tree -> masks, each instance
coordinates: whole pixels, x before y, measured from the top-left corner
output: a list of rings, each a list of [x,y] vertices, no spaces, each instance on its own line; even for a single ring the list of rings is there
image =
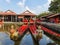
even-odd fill
[[[51,13],[47,12],[44,12],[40,14],[36,17],[38,18],[42,16],[45,16]]]
[[[60,0],[54,0],[52,1],[51,1],[49,9],[50,12],[56,13],[60,13]]]

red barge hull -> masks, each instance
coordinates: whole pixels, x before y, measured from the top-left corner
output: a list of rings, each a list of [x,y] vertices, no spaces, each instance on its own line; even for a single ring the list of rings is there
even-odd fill
[[[47,33],[53,36],[58,37],[60,38],[60,34],[59,34],[55,32],[50,29],[47,28],[43,26],[41,26],[41,29]]]

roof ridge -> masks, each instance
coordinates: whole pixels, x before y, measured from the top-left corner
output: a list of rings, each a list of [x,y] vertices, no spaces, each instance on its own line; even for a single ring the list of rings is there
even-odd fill
[[[10,10],[8,10],[6,11],[4,12],[7,13],[9,12],[7,11],[11,12],[12,13],[16,13]]]

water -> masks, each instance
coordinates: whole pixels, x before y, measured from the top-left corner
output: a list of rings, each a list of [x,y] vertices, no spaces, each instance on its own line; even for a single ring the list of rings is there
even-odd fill
[[[5,32],[0,32],[0,45],[15,45],[15,42],[11,40],[10,39],[8,35],[9,34],[3,33]],[[27,33],[23,38],[21,42],[19,42],[21,43],[16,45],[34,45],[34,43],[30,34],[27,35]],[[54,43],[55,43],[55,42],[45,35],[43,33],[43,38],[39,41],[39,45],[47,45],[47,43],[51,43],[49,42]],[[58,44],[57,43],[57,45],[58,45]]]

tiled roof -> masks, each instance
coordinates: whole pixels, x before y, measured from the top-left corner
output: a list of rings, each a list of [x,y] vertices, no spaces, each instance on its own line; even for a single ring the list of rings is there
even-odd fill
[[[26,11],[18,15],[25,15],[36,16],[36,15],[27,10]]]
[[[4,12],[0,12],[0,15],[3,15]]]
[[[53,14],[53,15],[46,17],[49,18],[54,17],[60,15],[60,13],[56,13],[58,14]]]
[[[10,10],[8,10],[4,12],[0,12],[0,15],[16,15],[16,13]]]
[[[54,13],[44,16],[39,17],[41,18],[48,18],[53,17],[58,15],[60,14],[55,14]]]

